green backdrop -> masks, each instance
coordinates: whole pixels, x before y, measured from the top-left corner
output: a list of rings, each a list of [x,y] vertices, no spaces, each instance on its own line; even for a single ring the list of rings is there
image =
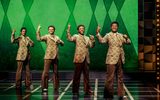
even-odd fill
[[[46,47],[45,43],[39,42],[36,40],[36,36],[35,34],[38,23],[42,25],[41,34],[43,35],[47,34],[47,27],[50,25],[54,25],[56,28],[56,34],[65,42],[64,46],[59,48],[59,69],[65,70],[74,68],[73,61],[74,50],[75,46],[74,43],[68,42],[66,39],[66,31],[68,23],[72,24],[71,25],[71,31],[72,35],[77,33],[76,26],[79,24],[83,24],[86,26],[86,30],[85,34],[87,35],[91,34],[95,35],[95,32],[97,25],[100,25],[102,28],[101,32],[103,36],[110,31],[110,23],[115,20],[119,22],[120,26],[118,32],[128,34],[132,42],[131,45],[124,46],[125,51],[126,55],[126,60],[125,69],[136,69],[138,65],[138,23],[138,0],[0,0],[0,59],[0,71],[7,70],[16,70],[16,62],[15,60],[18,46],[10,43],[10,37],[12,28],[17,29],[16,36],[19,36],[20,32],[19,31],[22,26],[26,26],[28,30],[27,35],[35,42],[35,46],[31,50],[32,55],[31,64],[31,69],[39,70],[43,69],[43,59]],[[90,69],[99,70],[105,70],[105,63],[107,48],[106,44],[99,44],[96,38],[96,46],[92,49],[90,49],[90,54],[91,62]]]

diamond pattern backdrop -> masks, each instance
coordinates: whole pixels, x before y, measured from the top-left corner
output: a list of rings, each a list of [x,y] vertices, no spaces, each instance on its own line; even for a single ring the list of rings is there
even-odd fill
[[[60,47],[59,56],[59,69],[73,69],[73,58],[75,45],[73,43],[66,41],[66,31],[68,23],[72,24],[71,25],[71,31],[72,35],[77,33],[76,26],[80,24],[84,24],[86,26],[86,30],[85,34],[88,35],[90,34],[95,35],[95,32],[97,25],[100,25],[102,28],[101,32],[103,36],[110,31],[110,22],[117,20],[120,24],[119,32],[127,34],[131,38],[132,44],[129,46],[124,46],[126,54],[126,61],[125,68],[130,69],[135,69],[138,65],[138,56],[137,52],[138,44],[138,1],[136,0],[45,0],[47,1],[41,0],[1,0],[0,5],[0,55],[1,59],[0,62],[0,70],[15,70],[16,66],[16,62],[15,60],[18,46],[10,44],[10,37],[12,29],[16,29],[16,36],[20,35],[19,29],[23,26],[27,27],[28,31],[27,35],[31,37],[35,44],[34,48],[31,48],[32,57],[31,62],[31,68],[36,70],[43,69],[43,59],[46,47],[45,43],[39,42],[36,39],[36,34],[35,34],[38,24],[41,24],[42,27],[41,32],[42,35],[47,34],[47,27],[50,25],[54,25],[56,28],[56,33],[65,43],[64,47]],[[107,49],[106,45],[99,44],[96,39],[96,44],[95,48],[91,49],[90,50],[91,64],[90,69],[105,69],[105,61]]]

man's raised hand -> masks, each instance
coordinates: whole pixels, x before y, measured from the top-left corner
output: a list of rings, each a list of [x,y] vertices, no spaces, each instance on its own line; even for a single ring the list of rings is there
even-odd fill
[[[97,35],[100,31],[101,27],[98,25],[97,28],[96,33]]]
[[[67,32],[70,32],[71,25],[69,23],[68,26]]]
[[[14,28],[12,31],[12,35],[14,35],[16,31]]]

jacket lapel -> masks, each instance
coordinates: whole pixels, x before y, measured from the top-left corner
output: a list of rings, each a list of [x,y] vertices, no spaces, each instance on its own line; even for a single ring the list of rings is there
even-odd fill
[[[52,41],[56,43],[56,39],[54,38],[55,36],[54,37],[50,35],[49,36],[49,37]]]

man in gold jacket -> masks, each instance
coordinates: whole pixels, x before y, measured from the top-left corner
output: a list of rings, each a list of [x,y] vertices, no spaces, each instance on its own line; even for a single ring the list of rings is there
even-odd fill
[[[25,81],[26,89],[29,90],[30,90],[31,81],[30,68],[30,54],[29,47],[34,45],[33,41],[27,36],[26,37],[27,29],[24,27],[22,27],[21,30],[21,36],[20,36],[16,38],[15,37],[15,30],[12,31],[11,39],[11,43],[17,43],[19,47],[18,50],[16,60],[17,60],[17,64],[16,79],[16,87],[17,89],[21,88],[21,76],[23,67],[24,65],[26,69],[25,72],[26,70]]]
[[[74,95],[78,95],[79,91],[80,77],[82,72],[83,72],[84,84],[84,90],[85,94],[91,95],[92,94],[93,94],[90,87],[89,82],[89,68],[88,64],[90,63],[89,52],[89,47],[93,48],[95,44],[94,36],[90,35],[90,38],[85,35],[84,36],[85,27],[84,25],[80,25],[77,27],[78,33],[79,34],[76,34],[72,36],[71,37],[70,30],[70,25],[68,25],[67,35],[67,39],[70,41],[75,43],[76,45],[74,57],[74,61],[73,61],[75,65],[75,69],[73,79],[73,83],[72,92]]]
[[[42,92],[47,92],[48,90],[48,83],[49,75],[49,71],[51,64],[53,67],[53,78],[54,90],[57,91],[58,91],[59,85],[59,80],[58,67],[57,69],[58,65],[58,47],[59,43],[61,45],[65,44],[64,43],[58,36],[54,34],[55,30],[55,27],[51,25],[51,26],[48,27],[48,30],[49,34],[42,36],[40,36],[40,30],[41,26],[39,25],[37,29],[37,40],[39,41],[43,41],[45,42],[47,46],[45,55],[44,60],[44,69],[42,75],[42,83],[41,81],[42,88]]]
[[[123,44],[130,44],[131,42],[127,35],[124,35],[117,32],[118,30],[118,26],[119,26],[118,22],[112,22],[111,25],[111,31],[102,38],[99,32],[100,32],[100,28],[98,25],[97,31],[97,35],[96,35],[100,43],[107,43],[109,45],[108,52],[106,56],[106,66],[107,68],[106,79],[104,93],[104,98],[107,98],[107,100],[113,99],[114,91],[113,84],[114,86],[114,81],[115,71],[118,79],[118,87],[117,92],[120,100],[123,100],[125,93],[124,95],[123,80],[123,72],[122,67],[125,62],[125,58],[124,53],[125,55],[123,48]]]

